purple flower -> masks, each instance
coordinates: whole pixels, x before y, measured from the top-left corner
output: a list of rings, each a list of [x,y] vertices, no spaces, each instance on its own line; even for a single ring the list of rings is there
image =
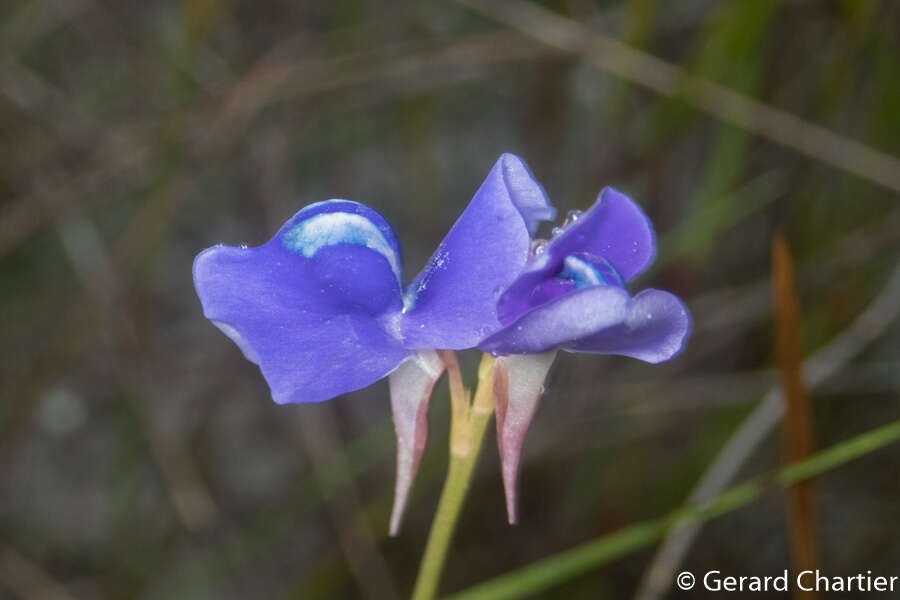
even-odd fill
[[[523,440],[542,393],[544,380],[558,350],[602,354],[620,354],[652,363],[668,360],[682,351],[692,324],[687,309],[677,296],[651,288],[631,297],[625,284],[645,270],[655,258],[656,247],[654,230],[648,218],[634,202],[617,190],[605,187],[592,207],[583,213],[573,210],[562,227],[554,228],[552,240],[535,240],[531,257],[518,276],[499,296],[497,314],[502,326],[479,344],[479,348],[499,356],[495,368],[495,390],[498,436],[509,520],[516,522],[516,482]]]
[[[216,246],[201,252],[194,261],[194,282],[206,316],[240,347],[247,359],[259,365],[277,403],[319,402],[361,388],[389,375],[392,407],[398,441],[397,476],[391,531],[396,532],[427,437],[427,412],[431,390],[446,367],[436,350],[479,347],[499,357],[494,368],[498,434],[510,520],[515,521],[515,485],[522,442],[541,395],[543,382],[558,349],[580,352],[623,354],[653,363],[669,359],[681,350],[691,325],[684,304],[667,292],[647,290],[631,298],[624,285],[651,263],[656,250],[652,225],[638,207],[624,195],[607,187],[587,213],[573,213],[548,242],[531,240],[541,221],[555,218],[555,211],[522,159],[504,153],[423,270],[404,291],[400,246],[389,223],[371,208],[345,200],[330,200],[308,206],[289,219],[270,241],[257,248]]]
[[[433,349],[470,349],[499,328],[497,294],[511,284],[527,261],[532,236],[541,220],[552,219],[556,213],[521,159],[503,154],[423,271],[404,292],[400,245],[389,223],[376,211],[349,200],[329,200],[308,206],[289,219],[268,243],[254,248],[217,245],[198,254],[193,267],[194,283],[206,317],[238,345],[247,359],[259,365],[276,403],[318,402],[364,387],[390,374],[393,412],[398,439],[398,477],[392,531],[396,529],[427,435],[426,415],[431,389],[445,367]]]

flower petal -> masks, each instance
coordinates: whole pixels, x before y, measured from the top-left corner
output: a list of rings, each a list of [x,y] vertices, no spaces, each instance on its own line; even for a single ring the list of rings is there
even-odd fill
[[[471,347],[499,326],[496,309],[498,293],[512,282],[527,261],[531,240],[530,234],[541,220],[553,218],[555,211],[523,161],[514,155],[505,154],[500,157],[464,212],[440,245],[426,267],[409,287],[404,297],[405,313],[401,325],[405,344],[411,348],[463,349]]]
[[[580,253],[566,256],[563,262],[563,268],[559,276],[572,281],[577,289],[599,285],[614,285],[625,289],[625,285],[620,275],[607,260],[588,253]]]
[[[479,348],[497,355],[542,353],[622,323],[626,317],[630,300],[628,293],[622,288],[615,286],[594,286],[572,291],[525,313],[480,343]]]
[[[495,361],[494,390],[496,405],[496,419],[498,443],[509,523],[514,525],[517,521],[517,481],[522,447],[524,439],[542,393],[544,381],[557,353],[553,351],[544,354],[528,355],[516,355],[499,358]]]
[[[374,210],[362,204],[347,200],[333,199],[308,205],[292,217],[279,231],[275,237],[281,239],[284,245],[299,252],[308,258],[312,257],[322,248],[340,245],[352,245],[363,246],[383,256],[388,262],[398,282],[402,287],[402,255],[399,242],[392,228],[385,218]]]
[[[578,253],[564,257],[561,270],[555,276],[545,277],[546,273],[538,273],[534,270],[530,270],[521,275],[500,298],[498,302],[498,318],[503,325],[507,325],[525,313],[558,297],[569,293],[573,290],[600,285],[611,285],[625,288],[622,278],[606,260],[588,253]],[[530,290],[525,285],[533,286]]]
[[[498,165],[511,200],[524,220],[529,234],[533,237],[541,222],[556,219],[556,210],[552,205],[544,189],[537,180],[524,160],[512,153],[503,153],[495,166],[495,170]]]
[[[647,289],[636,295],[629,304],[628,312],[623,322],[613,327],[604,329],[565,345],[566,350],[590,353],[625,355],[652,363],[658,363],[672,358],[683,349],[691,329],[691,319],[688,310],[680,299],[668,292],[652,289]]]
[[[394,501],[390,524],[390,535],[394,536],[398,532],[412,485],[426,442],[428,431],[427,411],[433,387],[446,366],[434,350],[422,350],[408,357],[389,377],[392,411],[397,440],[397,471]]]
[[[211,247],[197,256],[194,263],[194,282],[206,316],[240,346],[246,357],[259,365],[277,403],[322,401],[368,385],[389,374],[408,354],[391,330],[402,305],[397,273],[400,266],[396,240],[381,216],[364,206],[345,201],[330,201],[308,207],[290,219],[268,243],[257,248]]]
[[[594,204],[571,225],[550,242],[546,250],[554,262],[562,262],[568,255],[584,252],[606,259],[627,282],[646,269],[655,260],[656,250],[655,233],[651,222],[638,205],[627,196],[610,186],[602,190]]]
[[[566,259],[573,255],[592,255],[606,260],[625,281],[631,280],[652,264],[656,254],[656,240],[653,225],[637,204],[624,194],[608,186],[602,190],[596,202],[575,221],[568,225],[545,246],[541,254],[531,258],[516,279],[505,290],[499,300],[501,317],[516,313],[522,297],[526,296],[543,281],[554,276],[564,269]]]

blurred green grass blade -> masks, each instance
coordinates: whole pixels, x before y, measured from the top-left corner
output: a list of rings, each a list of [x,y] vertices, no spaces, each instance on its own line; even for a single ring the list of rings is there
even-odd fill
[[[729,198],[720,202],[713,203],[692,213],[689,217],[670,231],[661,235],[659,239],[659,254],[656,262],[651,269],[658,270],[687,256],[700,253],[707,239],[723,235],[746,219],[760,212],[784,193],[787,177],[784,171],[772,170],[765,172],[728,192]]]
[[[757,498],[773,483],[782,486],[788,486],[828,471],[900,440],[900,420],[858,436],[819,453],[804,462],[792,464],[778,471],[774,478],[762,478],[731,488],[704,506],[697,508],[682,508],[662,518],[635,524],[614,533],[546,558],[453,595],[447,600],[502,600],[526,597],[578,576],[653,543],[673,527],[688,522],[706,521],[746,505]]]
[[[822,451],[805,461],[790,465],[780,470],[776,476],[776,480],[779,485],[786,486],[820,474],[853,460],[871,453],[900,439],[900,420],[889,424]]]
[[[781,4],[776,0],[757,2],[752,0],[734,3],[722,8],[719,15],[711,19],[707,36],[697,57],[695,69],[696,73],[752,97],[758,97],[766,45],[762,42],[771,34],[768,26]],[[738,207],[734,194],[728,193],[739,181],[746,162],[751,136],[746,130],[729,125],[721,125],[704,169],[705,175],[692,203],[693,212],[713,210],[724,218]],[[691,252],[700,257],[713,249],[723,228],[716,223],[706,221],[705,227],[697,226],[692,233],[693,244]]]

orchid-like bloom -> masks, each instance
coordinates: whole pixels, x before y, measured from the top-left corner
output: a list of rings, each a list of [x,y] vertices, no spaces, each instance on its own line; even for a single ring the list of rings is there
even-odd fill
[[[269,242],[256,248],[217,245],[198,254],[193,267],[194,283],[206,317],[238,345],[246,358],[259,366],[276,403],[320,402],[363,387],[390,375],[391,402],[398,441],[397,478],[390,532],[396,533],[427,436],[427,409],[432,388],[445,367],[435,349],[470,349],[502,327],[497,301],[501,291],[509,288],[528,260],[532,236],[540,221],[554,218],[555,211],[521,159],[509,154],[502,156],[424,269],[404,291],[400,245],[389,223],[373,209],[347,200],[329,200],[308,206],[290,218]]]
[[[658,363],[672,358],[682,350],[691,329],[691,319],[685,306],[676,296],[664,291],[647,289],[631,297],[625,284],[645,270],[653,261],[656,251],[655,235],[651,222],[636,204],[625,195],[611,188],[605,188],[592,207],[585,212],[572,211],[562,226],[554,229],[552,240],[534,240],[532,255],[517,278],[500,295],[496,312],[502,326],[479,344],[480,348],[499,357],[495,365],[495,392],[498,438],[509,521],[517,521],[516,486],[522,443],[542,393],[544,381],[558,350],[587,353],[624,355],[652,363]]]
[[[516,522],[516,480],[523,439],[538,404],[546,375],[558,351],[622,354],[653,363],[667,360],[682,350],[691,322],[684,305],[672,294],[650,289],[631,297],[624,284],[645,269],[655,257],[655,236],[649,220],[629,198],[610,188],[604,190],[593,207],[584,213],[573,213],[549,241],[532,239],[541,221],[553,219],[556,211],[522,159],[504,153],[421,273],[404,289],[400,246],[387,220],[367,206],[344,200],[330,200],[307,206],[288,221],[269,242],[257,248],[214,246],[196,256],[193,279],[206,316],[240,347],[247,359],[259,365],[277,403],[319,402],[365,387],[388,375],[397,441],[397,477],[390,533],[396,533],[427,437],[427,412],[432,388],[446,367],[436,350],[478,347],[499,357],[494,368],[498,436],[510,522]]]

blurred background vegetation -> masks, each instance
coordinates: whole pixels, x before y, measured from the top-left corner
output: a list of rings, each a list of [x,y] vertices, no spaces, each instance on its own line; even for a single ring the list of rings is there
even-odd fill
[[[588,207],[604,184],[624,189],[646,209],[660,232],[660,261],[639,284],[671,290],[686,299],[697,323],[692,341],[679,359],[658,368],[620,357],[561,356],[526,443],[521,480],[521,525],[507,527],[494,440],[489,437],[441,587],[448,593],[677,507],[777,379],[768,248],[775,228],[784,229],[795,256],[805,345],[810,355],[846,331],[886,287],[900,252],[899,184],[900,126],[900,3],[884,0],[606,1],[572,0],[535,6],[504,2],[501,10],[450,3],[389,2],[8,0],[0,9],[0,598],[400,598],[410,591],[447,463],[448,396],[443,382],[432,399],[431,437],[401,536],[385,536],[393,486],[393,441],[386,382],[322,405],[276,407],[256,368],[203,317],[190,280],[195,253],[216,242],[260,244],[303,205],[335,196],[365,202],[389,218],[405,245],[407,277],[417,273],[502,151],[524,156],[561,211]],[[900,574],[900,448],[891,447],[823,476],[816,481],[821,568],[830,574]],[[900,417],[900,326],[877,312],[861,325],[869,338],[812,391],[816,449]],[[682,564],[695,572],[776,575],[790,564],[782,493],[774,492],[705,526]],[[634,595],[655,554],[648,548],[535,595],[542,598],[625,598]],[[566,46],[574,28],[599,40],[620,40],[684,83],[663,94],[646,87],[655,72],[640,68],[616,72],[589,45]],[[737,128],[721,95],[703,101],[701,82],[714,82],[770,108]],[[739,480],[779,465],[778,436],[773,434],[740,466]],[[824,140],[780,127],[780,110],[835,133]],[[462,356],[470,374],[478,356]]]

